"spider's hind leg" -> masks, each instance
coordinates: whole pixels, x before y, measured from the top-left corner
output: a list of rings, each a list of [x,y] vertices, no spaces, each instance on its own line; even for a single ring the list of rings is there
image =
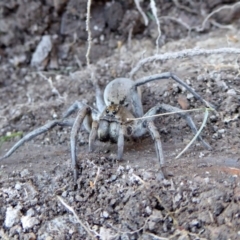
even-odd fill
[[[139,86],[143,85],[149,82],[151,82],[157,80],[161,80],[171,78],[178,83],[184,87],[191,93],[195,96],[194,97],[200,101],[207,107],[215,109],[216,108],[215,106],[204,99],[192,88],[186,83],[177,76],[174,74],[170,72],[163,72],[163,73],[150,76],[141,78],[136,81],[133,87],[136,88]]]
[[[179,112],[180,111],[182,110],[180,109],[167,104],[157,104],[157,105],[149,110],[144,116],[150,116],[163,112],[178,112],[178,113],[177,114],[184,118],[194,134],[195,134],[199,131],[198,130],[193,120],[190,115],[184,112]],[[212,150],[212,147],[199,135],[197,139],[201,142],[206,149],[211,150]],[[140,124],[142,124],[143,123],[145,119],[142,119],[138,120],[138,128],[140,128]],[[156,117],[153,117],[149,119],[153,119]]]
[[[193,120],[190,115],[185,112],[179,112],[178,115],[179,115],[183,118],[184,118],[194,134],[197,134],[198,130]],[[167,104],[159,104],[159,111],[161,111],[161,109],[165,110],[167,112],[174,112],[181,111],[181,109],[172,106]],[[200,136],[202,135],[198,135],[198,139],[206,149],[211,150],[212,150],[212,147]]]

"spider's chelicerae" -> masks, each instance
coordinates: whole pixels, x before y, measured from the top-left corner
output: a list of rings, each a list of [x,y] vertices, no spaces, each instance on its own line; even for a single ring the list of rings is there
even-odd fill
[[[162,73],[139,79],[135,81],[127,78],[118,78],[110,82],[106,87],[103,94],[98,86],[96,89],[96,101],[97,109],[96,109],[78,101],[75,102],[66,112],[63,117],[63,120],[54,120],[41,127],[30,132],[15,144],[2,158],[3,159],[9,157],[18,148],[27,141],[47,131],[57,125],[64,126],[72,126],[71,137],[70,136],[72,166],[74,173],[74,179],[77,179],[76,145],[77,135],[82,123],[89,134],[89,150],[93,152],[94,146],[94,142],[97,138],[101,141],[109,141],[116,142],[118,146],[117,158],[118,160],[122,159],[124,147],[124,137],[130,137],[137,138],[142,136],[148,131],[154,140],[158,160],[160,165],[160,174],[164,177],[163,169],[164,165],[164,159],[160,137],[159,133],[153,122],[154,117],[146,118],[135,120],[127,120],[130,118],[135,118],[151,116],[163,111],[168,112],[172,112],[179,111],[180,109],[167,104],[159,103],[144,114],[141,99],[141,93],[139,87],[140,86],[152,81],[170,78],[174,79],[178,83],[183,86],[207,107],[212,105],[206,101],[188,85],[175,75],[169,72]],[[179,113],[187,122],[195,135],[197,133],[197,129],[191,117],[185,113]],[[76,119],[74,121],[66,119],[70,114],[79,109]],[[197,140],[201,141],[205,148],[211,149],[210,145],[199,136]]]

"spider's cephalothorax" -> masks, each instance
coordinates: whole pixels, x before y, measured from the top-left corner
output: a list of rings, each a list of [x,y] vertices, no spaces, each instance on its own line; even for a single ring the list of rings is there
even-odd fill
[[[106,86],[103,94],[99,87],[96,88],[96,100],[97,110],[83,103],[77,101],[65,112],[63,120],[54,120],[39,128],[29,133],[14,145],[1,159],[7,158],[18,148],[24,143],[38,135],[47,131],[57,125],[64,126],[72,126],[71,137],[70,136],[72,166],[74,173],[74,179],[77,179],[76,145],[78,132],[82,124],[89,133],[89,150],[94,151],[94,143],[97,137],[101,141],[107,141],[109,140],[117,143],[118,147],[117,159],[122,159],[124,147],[124,138],[130,136],[134,138],[140,137],[148,131],[154,140],[157,157],[160,165],[159,173],[164,177],[163,171],[162,170],[164,166],[164,159],[160,137],[159,133],[153,122],[154,118],[153,115],[162,111],[175,112],[181,109],[169,105],[160,103],[153,107],[145,114],[143,112],[141,97],[139,86],[143,85],[151,81],[171,78],[184,87],[203,103],[208,107],[212,106],[206,101],[189,86],[175,75],[169,72],[159,74],[150,76],[135,81],[125,78],[119,78],[112,81]],[[197,129],[191,117],[185,113],[179,113],[187,122],[190,127],[195,134],[197,133]],[[65,118],[78,109],[79,111],[75,120],[68,120]],[[201,136],[197,137],[207,149],[211,149],[208,143],[203,140]],[[126,119],[136,117],[134,118],[147,117],[146,118],[129,121]]]

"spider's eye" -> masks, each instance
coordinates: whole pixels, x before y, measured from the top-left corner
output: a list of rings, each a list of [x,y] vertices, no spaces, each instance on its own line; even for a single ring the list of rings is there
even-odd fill
[[[115,109],[112,113],[115,115],[117,112]]]
[[[107,108],[106,111],[107,115],[109,112],[109,110]]]

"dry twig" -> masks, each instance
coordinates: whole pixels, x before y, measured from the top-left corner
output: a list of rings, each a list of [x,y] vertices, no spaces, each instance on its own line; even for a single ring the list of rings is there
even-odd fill
[[[166,19],[177,22],[178,23],[187,29],[189,33],[191,32],[192,28],[191,26],[190,26],[179,18],[172,17],[168,16],[163,16],[159,18],[160,20],[165,19]]]
[[[52,93],[57,94],[57,97],[58,95],[59,99],[64,100],[64,99],[63,95],[62,97],[58,90],[54,87],[52,80],[52,78],[50,77],[47,78],[42,72],[38,72],[39,75],[48,82],[51,88],[52,92]]]
[[[143,17],[145,26],[148,26],[149,21],[146,15],[143,11],[141,7],[139,1],[141,0],[134,0],[136,6],[138,10],[142,16]]]
[[[100,174],[100,167],[98,167],[98,168],[95,179],[94,178],[93,186],[95,186],[97,181]]]
[[[240,2],[238,2],[232,5],[225,5],[215,10],[208,15],[207,16],[202,23],[202,25],[200,27],[198,26],[193,29],[196,29],[198,31],[203,31],[205,28],[206,24],[213,15],[221,11],[222,10],[227,9],[231,10],[235,8],[236,6],[240,4]]]
[[[196,14],[197,14],[197,11],[188,7],[181,4],[180,4],[178,0],[173,0],[173,1],[176,6],[177,7],[182,10],[184,10],[191,13]]]
[[[173,112],[170,112],[158,114],[147,116],[145,116],[137,118],[127,118],[126,120],[128,121],[137,120],[150,118],[155,117],[170,115],[179,113],[188,112],[200,111],[206,109],[204,108],[197,108],[197,109],[181,110]]]
[[[187,150],[198,137],[205,126],[208,118],[209,113],[209,109],[206,108],[205,111],[204,119],[200,128],[193,138],[185,148],[177,155],[176,159],[177,159]]]
[[[3,229],[0,229],[0,235],[1,239],[6,240],[10,240],[10,239],[5,233]]]
[[[156,40],[156,44],[157,52],[158,54],[159,48],[159,40],[161,36],[161,31],[160,22],[157,15],[157,11],[156,4],[154,0],[151,0],[150,5],[152,13],[156,21],[157,25],[158,32],[158,36]]]
[[[94,230],[92,230],[86,227],[84,223],[80,220],[78,216],[72,207],[67,204],[63,199],[62,197],[58,196],[57,197],[57,198],[61,203],[64,207],[72,213],[79,223],[85,230],[92,239],[94,239],[96,236],[96,234],[94,235],[90,232]]]
[[[171,59],[175,59],[182,58],[198,56],[203,55],[222,54],[240,54],[240,48],[219,48],[217,49],[186,49],[181,51],[175,52],[170,52],[162,54],[157,54],[153,56],[145,58],[139,61],[135,67],[134,67],[130,73],[130,77],[132,78],[141,67],[146,64],[155,61],[163,61]]]
[[[90,65],[90,61],[89,57],[91,48],[91,44],[92,40],[91,36],[90,21],[90,14],[91,4],[91,0],[88,0],[87,5],[87,11],[86,26],[86,30],[88,33],[88,46],[86,54],[87,67],[88,66]]]

